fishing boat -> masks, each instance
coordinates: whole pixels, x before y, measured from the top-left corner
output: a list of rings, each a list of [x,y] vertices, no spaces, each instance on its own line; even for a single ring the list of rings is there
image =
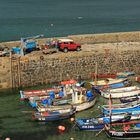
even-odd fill
[[[127,114],[123,114],[119,115],[112,115],[110,119],[110,116],[104,116],[96,118],[91,118],[87,119],[83,118],[85,119],[78,118],[76,119],[76,123],[77,127],[81,130],[94,131],[98,131],[104,128],[105,126],[105,124],[110,123],[121,122],[125,122],[130,121],[131,117],[131,115]]]
[[[52,100],[52,104],[50,105],[59,105],[70,104],[74,102],[75,103],[80,103],[84,101],[81,99],[86,98],[85,96],[87,91],[84,87],[74,86],[74,87],[72,86],[70,87],[69,88],[69,92],[68,89],[67,91],[68,87],[67,88],[63,88],[63,91],[59,91],[57,94],[57,95],[51,92],[49,92],[49,96],[36,96],[30,97],[28,98],[29,102],[32,107],[36,107],[38,102],[39,105],[42,102],[40,101],[46,99],[46,100],[50,99]]]
[[[50,110],[55,110],[59,109],[70,106],[66,103],[68,102],[64,100],[63,102],[63,106],[62,104],[60,105],[51,105],[46,107],[46,105],[44,105],[40,102],[38,102],[36,107],[39,112],[42,112]],[[76,109],[77,112],[82,111],[89,108],[93,107],[93,105],[94,105],[96,101],[96,97],[94,98],[92,98],[88,101],[86,101],[81,103],[77,103],[73,104],[71,101],[71,105],[72,105],[77,108]],[[65,105],[64,103],[65,101]]]
[[[99,89],[112,88],[116,88],[123,87],[130,84],[130,82],[127,78],[117,79],[108,78],[104,80],[101,80],[90,82],[91,84]]]
[[[133,121],[120,123],[108,124],[105,125],[105,131],[108,137],[114,138],[117,139],[130,139],[128,140],[133,139],[140,139],[140,122],[139,120],[137,121]]]
[[[61,120],[69,118],[75,114],[76,110],[76,108],[75,107],[71,107],[71,108],[63,110],[64,109],[59,109],[52,111],[39,112],[35,112],[32,117],[33,117],[33,120],[42,121],[46,121],[44,122],[49,121],[54,121]]]
[[[113,78],[114,79],[118,76],[115,74],[110,73],[104,74],[97,74],[93,73],[92,72],[91,77],[95,79],[96,78],[102,79],[102,78],[106,79],[104,78]]]
[[[140,96],[131,96],[133,97],[129,97],[125,98],[127,97],[123,98],[120,99],[121,103],[127,103],[135,101],[139,101],[138,100],[140,101]]]
[[[86,119],[82,119],[78,118],[80,119],[76,119],[76,125],[80,130],[93,131],[98,131],[104,128],[104,126],[105,126],[103,122],[99,122],[98,120],[94,118]]]
[[[115,104],[111,105],[111,113],[114,114],[127,113],[140,114],[140,105],[139,101],[134,101],[134,102],[122,104]],[[104,114],[110,114],[110,106],[108,105],[103,105],[102,107],[101,105],[101,110],[103,113]]]
[[[133,96],[138,95],[140,94],[140,87],[138,86],[128,86],[130,87],[125,87],[114,89],[100,90],[102,96],[106,98],[110,98],[109,97],[111,93],[111,98],[118,98],[129,97]]]
[[[56,91],[58,92],[58,87],[57,89],[55,88],[48,88],[48,89],[34,90],[28,90],[22,91],[21,89],[20,94],[20,100],[24,100],[29,98],[30,97],[35,97],[40,96],[38,97],[43,96],[49,96],[49,92],[53,91],[57,92]]]
[[[91,99],[81,103],[78,103],[72,104],[75,108],[76,106],[76,110],[77,112],[85,110],[90,108],[94,106],[96,102],[96,97],[95,97],[91,98]]]
[[[76,106],[76,111],[78,112],[92,107],[95,104],[96,100],[96,96],[94,95],[93,94],[91,91],[87,91],[87,92],[83,94],[83,92],[79,92],[75,90],[74,91],[74,92],[71,97],[71,100],[70,98],[68,99],[64,99],[64,101],[62,97],[62,99],[57,101],[58,100],[54,100],[53,99],[52,104],[42,104],[42,102],[37,102],[37,107],[36,107],[39,112],[47,111],[49,108],[49,110],[53,110],[57,108],[64,108],[62,107],[67,105],[65,104],[70,104],[74,106],[75,108]]]
[[[134,76],[136,74],[132,71],[123,71],[125,72],[121,72],[117,73],[117,77],[120,78],[126,78],[130,76]]]
[[[74,80],[70,80],[68,81],[64,81],[59,83],[62,84],[58,86],[54,86],[51,88],[36,90],[28,90],[22,91],[21,89],[20,94],[20,100],[29,99],[31,97],[36,97],[34,98],[44,96],[49,97],[51,92],[54,92],[55,97],[53,98],[60,98],[59,93],[62,92],[63,92],[64,96],[71,95],[73,92],[73,89],[76,89],[79,90],[77,89],[81,87],[77,86],[74,85],[78,82]],[[72,90],[71,86],[73,86],[73,88]]]
[[[89,99],[90,100],[85,100],[81,102],[77,102],[75,101],[73,102],[72,98],[67,99],[63,99],[63,98],[57,101],[58,100],[54,100],[53,103],[54,106],[58,105],[62,105],[71,104],[75,107],[76,107],[76,111],[78,111],[78,112],[89,108],[93,106],[94,105],[96,101],[96,97],[95,96]]]

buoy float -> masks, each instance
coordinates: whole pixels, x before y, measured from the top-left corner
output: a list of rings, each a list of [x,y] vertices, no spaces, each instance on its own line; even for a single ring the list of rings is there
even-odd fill
[[[4,139],[6,140],[10,140],[10,138],[8,137],[6,138]]]
[[[75,119],[74,118],[70,118],[70,120],[72,123]]]
[[[58,126],[58,130],[65,131],[65,126],[60,126],[62,125]]]
[[[123,126],[123,130],[126,132],[130,129],[130,125],[126,125],[128,126]]]

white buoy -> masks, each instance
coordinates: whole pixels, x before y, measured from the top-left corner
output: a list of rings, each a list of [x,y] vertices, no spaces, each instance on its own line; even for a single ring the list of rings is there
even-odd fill
[[[10,138],[8,137],[6,138],[4,139],[6,140],[10,140]]]
[[[78,19],[82,19],[84,17],[78,17]]]

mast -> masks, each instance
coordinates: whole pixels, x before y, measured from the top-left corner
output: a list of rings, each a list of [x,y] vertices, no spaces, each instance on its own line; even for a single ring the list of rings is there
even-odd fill
[[[97,79],[98,67],[98,63],[96,61],[95,66],[95,77],[94,84],[96,87],[97,83]]]

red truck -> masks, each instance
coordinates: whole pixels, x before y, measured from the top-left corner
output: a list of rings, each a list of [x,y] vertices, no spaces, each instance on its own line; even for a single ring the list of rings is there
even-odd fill
[[[81,49],[81,44],[74,43],[74,41],[70,39],[58,39],[58,44],[57,45],[59,50],[61,50],[66,53],[67,52],[71,50],[73,50],[80,51]]]

